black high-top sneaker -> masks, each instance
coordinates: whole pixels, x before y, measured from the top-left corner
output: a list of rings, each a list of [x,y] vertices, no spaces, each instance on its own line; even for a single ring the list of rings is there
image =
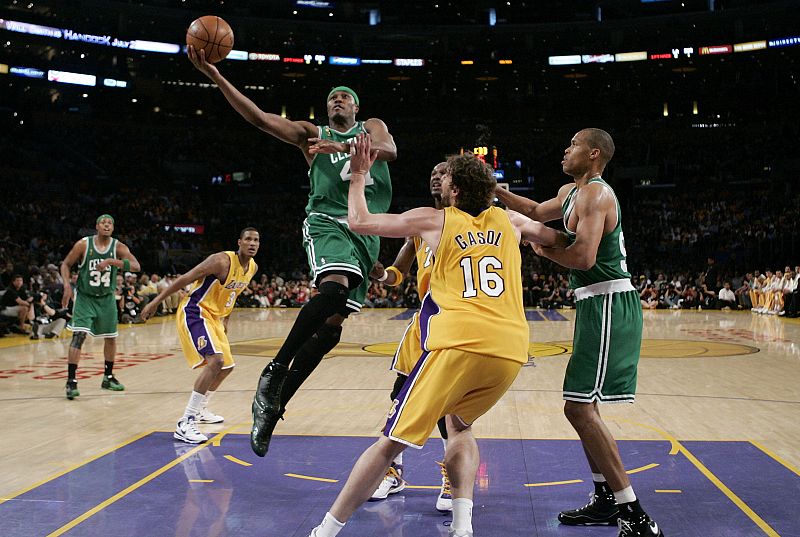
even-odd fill
[[[274,428],[282,415],[282,410],[280,402],[280,396],[284,382],[288,373],[288,367],[273,361],[267,367],[261,375],[252,405],[253,423],[250,438],[251,448],[255,454],[261,457],[266,455]]]
[[[610,526],[616,524],[620,513],[613,494],[598,495],[594,491],[590,495],[590,500],[585,506],[575,509],[563,511],[559,513],[558,518],[559,522],[566,525],[606,525]]]

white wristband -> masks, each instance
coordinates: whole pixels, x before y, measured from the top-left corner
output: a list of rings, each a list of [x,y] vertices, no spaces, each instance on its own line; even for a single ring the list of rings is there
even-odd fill
[[[377,279],[378,282],[384,282],[388,277],[388,271],[384,270],[384,272],[382,276],[378,278]]]

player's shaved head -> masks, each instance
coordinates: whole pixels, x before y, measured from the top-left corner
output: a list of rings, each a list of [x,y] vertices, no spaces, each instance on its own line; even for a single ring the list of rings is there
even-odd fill
[[[605,167],[614,155],[615,149],[615,145],[612,138],[609,133],[601,129],[593,128],[588,128],[581,131],[584,135],[585,140],[591,149],[598,149],[600,152],[600,159],[604,167]]]

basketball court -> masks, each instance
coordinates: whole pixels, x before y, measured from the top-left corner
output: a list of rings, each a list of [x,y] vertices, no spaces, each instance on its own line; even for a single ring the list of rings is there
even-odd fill
[[[346,322],[341,343],[298,392],[278,426],[269,454],[261,460],[249,449],[250,403],[259,372],[281,344],[296,315],[296,310],[239,310],[234,311],[229,333],[238,366],[209,405],[226,419],[223,424],[199,427],[211,437],[207,444],[195,446],[172,440],[172,430],[185,405],[196,373],[189,370],[180,352],[172,316],[120,329],[116,373],[128,390],[118,393],[101,391],[102,341],[87,340],[79,374],[80,398],[68,402],[63,395],[69,338],[34,343],[21,337],[0,339],[0,400],[6,422],[0,453],[0,534],[11,537],[71,535],[305,537],[323,516],[360,453],[373,442],[384,422],[394,377],[387,367],[411,312],[404,310],[368,310]],[[637,495],[668,536],[798,536],[797,513],[800,508],[800,388],[800,321],[740,312],[644,311],[645,328],[636,405],[604,405],[602,413],[617,440]],[[532,358],[503,400],[474,426],[483,455],[476,485],[474,528],[478,536],[616,536],[615,527],[574,528],[558,525],[558,510],[584,505],[592,487],[582,448],[562,412],[561,381],[571,348],[573,310],[528,310]],[[433,436],[422,450],[407,450],[404,461],[408,489],[381,502],[369,503],[357,511],[342,534],[358,536],[446,536],[451,518],[434,510],[440,480],[441,441]]]

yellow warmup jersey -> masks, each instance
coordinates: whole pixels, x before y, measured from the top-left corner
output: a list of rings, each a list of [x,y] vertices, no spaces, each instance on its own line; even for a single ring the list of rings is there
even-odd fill
[[[420,315],[420,326],[422,346],[425,351],[454,348],[481,355],[498,357],[526,363],[528,359],[529,330],[523,307],[521,273],[521,256],[515,231],[505,211],[496,207],[491,207],[474,217],[454,207],[447,207],[445,211],[445,221],[430,280],[430,290],[423,300]]]
[[[428,291],[431,274],[433,267],[433,254],[427,243],[419,237],[413,237],[417,263],[417,276],[416,274],[418,294],[423,298]]]
[[[196,281],[192,285],[182,307],[187,307],[187,314],[196,307],[202,308],[206,313],[218,318],[226,317],[232,312],[237,298],[248,285],[258,269],[256,262],[251,260],[246,268],[241,266],[237,253],[227,250],[225,254],[230,258],[230,268],[225,282],[221,283],[216,276],[210,275]]]

